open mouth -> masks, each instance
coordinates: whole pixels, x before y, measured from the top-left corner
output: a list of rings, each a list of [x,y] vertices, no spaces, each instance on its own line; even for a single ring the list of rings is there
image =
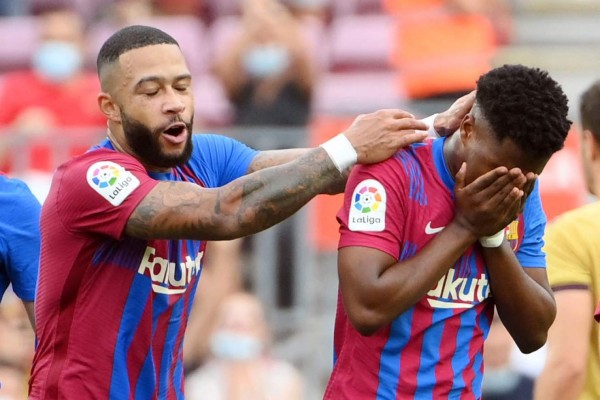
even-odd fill
[[[186,129],[186,125],[182,122],[178,122],[170,125],[162,132],[165,134],[171,136],[176,137],[182,134]]]
[[[187,126],[182,122],[178,122],[169,125],[162,133],[162,137],[168,142],[174,145],[178,146],[185,142],[188,137]]]

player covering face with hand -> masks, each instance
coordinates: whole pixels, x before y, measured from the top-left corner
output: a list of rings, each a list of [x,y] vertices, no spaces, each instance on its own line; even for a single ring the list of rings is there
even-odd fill
[[[488,332],[495,306],[502,321],[521,351],[528,353],[542,347],[555,316],[556,306],[548,283],[542,246],[546,221],[540,200],[537,178],[553,153],[562,148],[569,129],[567,99],[558,84],[545,71],[518,65],[506,65],[481,76],[478,82],[475,103],[453,135],[403,149],[382,163],[354,168],[347,183],[344,204],[338,215],[341,233],[338,256],[340,291],[335,329],[335,366],[325,395],[325,399],[401,399],[446,398],[479,399],[481,395],[483,344]]]

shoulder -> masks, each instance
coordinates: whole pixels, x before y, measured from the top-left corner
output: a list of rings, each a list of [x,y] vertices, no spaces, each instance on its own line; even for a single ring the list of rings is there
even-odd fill
[[[202,132],[200,133],[194,133],[192,136],[192,140],[194,147],[194,152],[205,152],[209,151],[220,150],[227,147],[239,145],[240,146],[245,146],[240,142],[227,136],[213,133],[205,132],[207,133]]]
[[[18,196],[21,195],[26,195],[30,193],[30,191],[26,183],[21,180],[16,178],[12,178],[4,174],[0,174],[0,187],[3,193],[8,193],[13,194]]]
[[[19,212],[30,209],[39,209],[40,203],[31,191],[27,184],[23,181],[19,179],[9,177],[5,175],[0,175],[0,203],[2,211],[7,212],[2,214],[13,216],[15,211],[19,210]]]
[[[118,184],[125,184],[127,180],[133,179],[133,175],[140,177],[148,177],[148,173],[143,165],[134,157],[128,154],[110,149],[104,148],[98,148],[90,151],[74,158],[59,166],[54,176],[52,185],[60,189],[58,193],[62,193],[72,191],[79,191],[83,187],[90,187],[96,189],[108,188]]]
[[[549,232],[552,233],[561,232],[565,234],[574,234],[577,232],[589,232],[592,236],[590,239],[600,230],[600,219],[597,218],[600,213],[600,202],[594,202],[566,212],[551,221],[549,228]]]
[[[94,166],[99,168],[104,165],[108,165],[116,164],[125,168],[130,166],[141,167],[142,165],[136,158],[128,154],[110,149],[106,148],[98,148],[87,152],[68,161],[60,167],[66,172],[78,172],[83,170],[86,171]],[[110,168],[107,166],[103,167],[106,168]]]

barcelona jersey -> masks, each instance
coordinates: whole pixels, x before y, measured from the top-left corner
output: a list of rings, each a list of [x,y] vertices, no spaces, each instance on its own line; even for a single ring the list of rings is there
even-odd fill
[[[480,399],[483,368],[483,346],[493,315],[493,299],[483,258],[478,246],[473,246],[465,252],[439,281],[415,305],[370,336],[362,336],[350,323],[340,296],[336,316],[334,342],[334,369],[324,398],[332,400],[357,399],[389,400],[406,399]],[[357,246],[374,248],[387,253],[400,261],[412,257],[440,232],[454,218],[454,180],[447,167],[443,154],[444,137],[405,148],[387,161],[373,165],[355,167],[347,184],[344,204],[338,215],[341,236],[338,247]],[[545,257],[542,248],[546,219],[543,212],[536,183],[522,214],[505,229],[505,234],[523,267],[545,267]]]
[[[183,379],[182,348],[184,333],[202,268],[205,242],[190,240],[145,240],[127,236],[125,230],[129,217],[146,195],[161,181],[182,181],[210,188],[222,186],[246,173],[256,151],[234,140],[214,135],[193,135],[193,157],[185,164],[164,173],[150,173],[132,156],[115,150],[108,141],[59,167],[54,176],[50,192],[42,208],[41,221],[41,255],[39,281],[35,307],[37,345],[30,384],[30,399],[183,399]]]

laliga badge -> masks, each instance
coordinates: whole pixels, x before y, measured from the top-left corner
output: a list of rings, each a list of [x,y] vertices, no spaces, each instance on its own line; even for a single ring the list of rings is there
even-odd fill
[[[140,185],[140,181],[130,172],[118,164],[108,161],[103,161],[95,163],[87,169],[87,181],[91,188],[93,189],[114,206],[118,206]]]
[[[384,188],[378,180],[368,179],[359,183],[354,190],[349,213],[348,226],[351,231],[367,231],[380,232],[385,229],[386,201],[386,193]]]

